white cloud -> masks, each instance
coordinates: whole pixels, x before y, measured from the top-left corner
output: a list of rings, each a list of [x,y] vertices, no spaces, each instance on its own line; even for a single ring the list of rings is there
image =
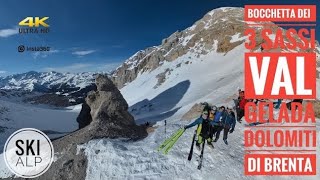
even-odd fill
[[[109,72],[113,70],[120,65],[119,63],[101,64],[80,63],[79,63],[75,63],[67,66],[55,67],[50,67],[44,68],[41,70],[48,72],[52,71],[61,72],[79,73],[80,72]]]
[[[49,67],[42,69],[45,71],[49,71],[66,72],[81,72],[81,70],[83,70],[93,65],[89,64],[84,64],[80,63],[76,63],[68,66],[56,67]]]
[[[18,34],[18,28],[13,28],[15,29],[4,29],[0,30],[0,37],[4,37],[5,38],[13,35]]]
[[[114,70],[122,64],[120,63],[109,63],[111,64],[106,64],[102,65],[99,67],[97,67],[97,71],[102,71],[107,72],[105,71],[110,72]]]
[[[39,51],[32,53],[32,57],[35,59],[40,58],[38,57],[42,58],[45,58],[50,55],[53,54],[58,53],[61,51],[59,50],[52,49],[49,51],[41,51],[41,52]]]
[[[0,70],[0,74],[4,74],[8,72],[7,71]]]
[[[97,51],[95,50],[78,50],[80,51],[76,51],[72,52],[73,55],[82,56],[88,55],[93,53]]]

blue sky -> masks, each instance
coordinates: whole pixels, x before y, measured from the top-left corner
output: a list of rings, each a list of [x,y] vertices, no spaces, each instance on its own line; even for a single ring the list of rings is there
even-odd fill
[[[182,30],[190,26],[197,20],[201,18],[209,11],[217,7],[232,6],[242,7],[246,4],[301,4],[301,1],[285,0],[280,1],[266,0],[255,1],[233,0],[143,0],[70,0],[66,1],[50,0],[30,0],[26,1],[18,0],[1,0],[0,7],[0,76],[17,73],[26,72],[31,70],[40,71],[55,71],[68,72],[95,71],[105,71],[114,68],[137,51],[153,45],[159,45],[162,40],[177,30]],[[27,16],[49,17],[50,33],[46,34],[16,34],[19,22]],[[50,53],[34,53],[28,52],[20,53],[16,50],[19,45],[32,46],[50,46],[52,49]],[[303,4],[319,4],[319,0],[304,0]]]

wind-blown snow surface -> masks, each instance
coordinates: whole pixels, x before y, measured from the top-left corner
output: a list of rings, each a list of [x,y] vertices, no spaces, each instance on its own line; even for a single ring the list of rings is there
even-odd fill
[[[88,158],[87,180],[106,179],[195,179],[248,179],[319,179],[319,166],[317,168],[318,176],[279,176],[275,177],[259,176],[244,176],[243,155],[244,157],[244,148],[243,132],[245,128],[242,124],[238,124],[234,133],[229,135],[228,141],[230,145],[225,145],[221,138],[215,145],[215,149],[205,146],[204,155],[203,168],[200,170],[197,169],[200,151],[195,148],[193,158],[190,162],[187,159],[190,148],[194,128],[187,130],[171,150],[168,155],[164,155],[156,150],[166,137],[185,123],[182,122],[173,124],[167,124],[167,133],[165,134],[164,123],[158,123],[159,127],[144,140],[136,142],[124,142],[120,140],[112,140],[106,139],[90,141],[87,145],[78,147],[85,148],[85,152]],[[317,126],[317,131],[320,130],[319,120]],[[319,137],[316,142],[320,144]],[[319,157],[316,164],[320,163]],[[319,156],[319,148],[316,155]]]

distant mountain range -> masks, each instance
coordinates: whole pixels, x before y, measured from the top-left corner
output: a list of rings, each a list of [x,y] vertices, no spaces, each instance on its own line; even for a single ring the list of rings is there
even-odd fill
[[[95,90],[94,78],[96,73],[89,73],[89,72],[73,74],[71,73],[47,72],[40,72],[30,71],[30,72],[12,75],[5,77],[0,77],[0,95],[5,96],[19,96],[17,97],[25,96],[24,101],[30,101],[34,103],[45,104],[49,104],[61,106],[65,106],[73,104],[81,103],[86,95],[90,90]],[[61,101],[60,100],[64,97],[63,104],[59,103],[57,104],[53,103],[57,100]]]

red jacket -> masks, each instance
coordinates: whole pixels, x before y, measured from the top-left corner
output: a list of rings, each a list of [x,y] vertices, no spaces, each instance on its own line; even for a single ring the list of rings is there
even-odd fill
[[[244,110],[245,106],[245,104],[249,101],[243,98],[244,99],[240,100],[239,104],[239,108]]]

